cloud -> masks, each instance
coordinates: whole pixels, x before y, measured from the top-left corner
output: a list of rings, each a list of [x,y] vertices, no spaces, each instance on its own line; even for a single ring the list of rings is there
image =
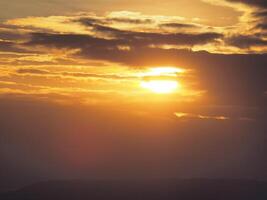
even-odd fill
[[[252,16],[253,16],[255,27],[254,25],[254,29],[259,30],[258,32],[261,33],[263,33],[267,31],[267,10],[261,11],[262,10],[258,10],[254,12],[253,12]]]
[[[107,34],[112,36],[118,39],[124,39],[130,45],[139,44],[143,46],[148,45],[154,44],[171,45],[188,45],[190,46],[200,44],[205,44],[209,42],[213,42],[214,40],[222,37],[222,34],[214,32],[198,33],[168,33],[146,32],[140,32],[128,30],[122,30],[108,26],[94,23],[90,22],[81,22],[85,25],[91,27],[98,33]],[[171,27],[178,26],[178,24],[169,23],[167,24],[162,24],[162,26],[166,26]],[[191,27],[194,25],[184,24],[179,24],[180,27]]]
[[[267,30],[267,23],[260,23],[256,25],[256,28],[258,28],[262,30]]]
[[[226,42],[230,45],[232,45],[241,48],[249,48],[254,46],[265,47],[267,48],[267,40],[261,38],[253,35],[236,35],[229,38],[227,38]]]
[[[116,22],[120,23],[124,23],[137,24],[148,24],[153,23],[153,20],[151,19],[136,19],[120,18],[111,18],[107,20],[113,22],[117,23]]]
[[[75,34],[60,34],[40,33],[33,33],[32,36],[31,40],[28,42],[24,44],[29,45],[37,45],[52,46],[60,48],[100,48],[107,49],[118,46],[118,45],[125,44],[126,41],[125,41],[118,39],[109,39],[97,38],[89,35]]]
[[[250,34],[254,32],[255,36],[263,31],[265,31],[267,26],[267,2],[264,0],[227,0],[227,2],[234,3],[240,3],[247,6],[244,10],[243,8],[243,17],[239,18],[241,19],[241,22],[247,23],[248,26],[252,26],[250,28]],[[234,7],[237,8],[239,7]]]
[[[27,38],[24,36],[27,34],[19,33],[14,32],[14,30],[10,29],[12,30],[1,30],[1,24],[0,26],[0,39],[2,40],[6,40],[10,41],[14,40],[23,39]]]
[[[216,121],[222,121],[220,122],[227,121],[233,121],[250,122],[254,122],[257,120],[255,119],[251,117],[244,117],[236,116],[232,114],[232,116],[216,115],[212,113],[212,115],[190,113],[180,112],[175,112],[174,115],[180,120],[186,122],[190,122],[194,120],[198,120],[209,121],[209,120]],[[260,119],[256,119],[258,120]],[[225,113],[225,110],[224,111]]]
[[[217,33],[176,33],[172,34],[150,33],[123,31],[98,25],[96,30],[102,33],[114,35],[115,38],[107,39],[109,38],[100,38],[96,36],[76,34],[63,34],[41,33],[33,33],[31,38],[28,42],[24,43],[25,47],[34,49],[37,46],[42,46],[47,48],[66,49],[74,49],[79,50],[72,55],[83,57],[81,58],[104,60],[113,62],[126,63],[132,62],[129,60],[135,59],[139,60],[138,56],[138,52],[143,52],[142,58],[151,52],[161,51],[156,49],[151,48],[151,46],[164,45],[173,45],[182,48],[205,44],[213,42],[222,37],[222,35]]]
[[[0,41],[0,51],[3,52],[7,52],[22,53],[28,53],[33,51],[29,50],[28,50],[24,48],[20,47],[19,46],[16,42],[1,40]]]
[[[133,69],[140,69],[153,66],[176,66],[192,70],[195,74],[193,79],[187,82],[196,91],[205,91],[208,103],[223,104],[245,104],[252,105],[265,104],[263,96],[266,89],[266,81],[267,71],[264,64],[267,60],[265,53],[267,49],[266,40],[263,35],[252,32],[247,34],[244,27],[239,27],[244,31],[239,31],[234,26],[219,28],[200,25],[190,30],[175,28],[171,31],[160,26],[184,27],[193,24],[185,20],[170,17],[146,16],[142,19],[140,13],[115,13],[104,15],[85,15],[33,18],[13,20],[19,25],[23,26],[24,21],[28,25],[33,23],[34,25],[27,41],[19,43],[24,48],[41,52],[17,58],[9,58],[14,61],[8,64],[25,65],[64,65],[69,66],[76,65],[90,66],[92,61],[113,63],[113,65]],[[24,69],[17,72],[21,75],[27,75],[59,76],[72,78],[89,78],[131,80],[131,76],[111,76],[103,73],[87,72],[69,72],[65,69],[61,73],[48,70],[49,74],[45,71],[28,71]],[[45,21],[50,29],[35,31],[39,24]],[[126,18],[133,21],[139,19],[144,20],[149,19],[151,23],[137,23],[127,22]],[[56,24],[57,29],[66,25],[62,32],[52,27]],[[125,20],[122,22],[112,21],[115,18]],[[13,47],[14,44],[9,42],[5,46]],[[73,32],[74,27],[80,27]]]
[[[190,46],[205,44],[214,41],[222,36],[221,34],[213,33],[202,33],[198,34],[192,33],[193,34],[186,33],[168,34],[152,33],[130,32],[118,31],[120,30],[105,27],[101,26],[97,26],[97,30],[105,33],[109,33],[117,37],[113,39],[108,39],[95,37],[88,35],[66,34],[33,33],[30,41],[24,44],[27,46],[36,46],[40,45],[48,47],[71,49],[79,49],[80,51],[77,55],[81,55],[86,58],[90,58],[101,59],[102,56],[106,61],[105,57],[113,53],[116,59],[116,53],[119,57],[119,54],[124,55],[128,57],[136,51],[142,51],[143,48],[149,51],[152,51],[149,46],[154,45],[175,45],[184,47],[185,46],[192,47]]]
[[[163,23],[165,24],[160,24],[161,27],[170,28],[180,29],[185,28],[197,28],[198,26],[194,24],[184,23]]]
[[[227,0],[228,2],[237,3],[248,4],[246,5],[256,6],[262,8],[267,8],[267,2],[264,0]]]
[[[95,24],[110,24],[110,25],[118,23],[127,24],[133,24],[137,25],[142,24],[149,24],[154,23],[154,20],[150,19],[134,18],[130,18],[119,16],[112,16],[114,17],[102,18],[86,17],[82,17],[79,19],[75,19],[74,22],[79,22],[84,25],[87,26],[91,26]]]
[[[252,14],[256,17],[267,17],[267,11],[266,10],[264,11],[258,11]]]
[[[38,75],[58,76],[68,77],[83,78],[95,78],[108,79],[123,80],[138,79],[138,76],[134,76],[134,75],[130,76],[111,74],[99,74],[95,73],[77,72],[66,72],[68,71],[53,72],[46,70],[30,68],[22,68],[15,71],[19,74]]]
[[[259,30],[265,30],[264,11],[257,9],[247,11],[245,9],[244,13],[249,12],[249,17],[245,16],[241,18],[240,26],[222,27],[214,27],[201,24],[196,24],[192,21],[173,16],[142,15],[141,13],[127,12],[112,12],[104,15],[84,14],[68,16],[33,17],[9,20],[5,23],[10,26],[27,27],[28,32],[31,33],[31,40],[26,44],[33,44],[44,45],[47,39],[47,45],[52,45],[56,48],[80,48],[83,52],[89,52],[88,48],[102,49],[104,51],[115,50],[129,50],[135,48],[151,47],[164,48],[177,48],[175,49],[187,48],[196,51],[204,50],[213,53],[249,53],[251,52],[262,53],[266,52],[263,35],[259,36]],[[257,28],[250,32],[247,31],[253,27]],[[245,43],[243,37],[249,37]],[[236,37],[239,33],[239,38]],[[64,44],[63,40],[66,40]]]
[[[185,120],[216,120],[221,121],[228,120],[231,118],[224,116],[210,116],[197,114],[187,113],[183,113],[178,112],[174,113],[175,116],[180,119]]]
[[[29,69],[22,68],[24,69],[19,69],[18,68],[17,73],[22,74],[46,74],[44,75],[49,74],[50,74],[50,72],[46,70],[37,69],[31,68],[32,69],[27,68]]]
[[[206,104],[232,105],[255,106],[266,104],[266,99],[264,94],[267,89],[267,81],[266,83],[267,70],[265,64],[267,62],[267,58],[266,54],[260,55],[253,54],[247,55],[228,55],[212,54],[205,52],[194,52],[182,50],[169,50],[145,48],[141,48],[136,51],[118,51],[120,50],[107,51],[99,50],[97,53],[96,50],[88,52],[80,52],[80,56],[94,58],[100,60],[107,60],[111,62],[115,62],[124,63],[125,66],[131,66],[132,69],[141,69],[146,67],[144,66],[178,66],[186,69],[193,70],[194,78],[190,73],[189,76],[181,79],[196,91],[206,91],[204,96]],[[68,72],[66,69],[62,72],[51,73],[54,76],[85,78],[93,78],[127,80],[131,80],[132,79],[131,75],[117,75],[98,72],[98,73],[86,72]],[[25,70],[19,70],[20,73],[29,73],[33,71],[23,69]],[[89,88],[93,86],[85,85],[84,87]],[[33,74],[39,72],[34,69]],[[65,84],[74,85],[65,81]],[[187,97],[180,97],[180,99],[184,99]],[[106,71],[103,67],[102,71]],[[47,73],[46,71],[39,73]],[[93,88],[97,88],[96,84]]]

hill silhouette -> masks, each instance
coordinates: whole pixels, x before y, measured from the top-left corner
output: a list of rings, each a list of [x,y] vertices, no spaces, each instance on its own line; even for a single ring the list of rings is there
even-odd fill
[[[24,199],[31,200],[267,200],[267,183],[259,181],[237,180],[199,180],[164,180],[142,181],[55,181],[41,182],[21,189],[16,191],[13,191],[0,195],[0,200],[20,200]]]

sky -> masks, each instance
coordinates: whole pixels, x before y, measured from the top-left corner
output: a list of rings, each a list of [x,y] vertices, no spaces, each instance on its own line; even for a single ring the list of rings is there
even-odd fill
[[[265,0],[99,0],[16,0],[10,1],[0,0],[1,11],[0,16],[0,168],[0,191],[44,180],[63,179],[128,178],[238,178],[267,180],[267,137],[266,132],[267,104],[267,4]]]

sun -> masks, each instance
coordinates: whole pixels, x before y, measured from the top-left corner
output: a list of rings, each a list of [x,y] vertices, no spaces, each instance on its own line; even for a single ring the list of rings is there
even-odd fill
[[[146,89],[148,89],[153,92],[155,93],[162,94],[166,94],[174,92],[178,87],[179,85],[177,81],[169,80],[150,80],[148,81],[143,81],[141,82],[141,86]]]
[[[177,79],[177,77],[179,73],[183,73],[183,70],[179,68],[171,67],[154,67],[145,72],[141,74],[142,80],[140,84],[142,88],[149,90],[154,93],[160,94],[164,94],[173,93],[178,90],[181,86]]]

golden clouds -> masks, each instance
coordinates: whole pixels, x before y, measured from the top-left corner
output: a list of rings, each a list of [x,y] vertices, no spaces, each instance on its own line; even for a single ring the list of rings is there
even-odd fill
[[[121,66],[100,67],[76,66],[69,68],[65,66],[59,66],[55,67],[47,65],[42,66],[28,68],[30,67],[15,67],[8,69],[4,68],[0,69],[2,74],[0,86],[1,90],[1,94],[27,94],[41,96],[47,95],[48,100],[51,94],[57,94],[61,96],[66,96],[66,99],[78,101],[86,103],[90,102],[99,103],[119,101],[122,102],[147,102],[156,100],[157,101],[163,102],[167,101],[180,102],[196,99],[198,97],[189,91],[194,89],[189,87],[188,86],[187,91],[179,92],[174,96],[167,99],[155,98],[150,92],[140,88],[140,84],[143,80],[141,74],[147,74],[147,69],[131,69]],[[57,98],[53,97],[55,101]],[[186,78],[182,81],[185,82]]]
[[[184,122],[193,121],[191,120],[208,121],[212,121],[223,122],[234,121],[249,122],[253,122],[256,120],[250,117],[231,116],[217,115],[214,114],[210,115],[206,115],[194,113],[176,112],[174,114],[180,121]]]
[[[228,120],[231,118],[224,116],[210,116],[198,114],[186,113],[177,112],[173,114],[175,115],[175,116],[180,119],[185,120],[191,120],[189,119],[194,120],[195,119],[202,120],[217,120],[221,121],[219,120],[225,121],[223,120]]]
[[[210,26],[201,19],[178,16],[155,14],[145,14],[141,12],[123,11],[112,11],[101,14],[88,13],[84,12],[70,15],[64,15],[41,17],[28,17],[7,20],[0,28],[0,64],[2,75],[2,81],[25,85],[40,87],[40,91],[48,91],[99,99],[118,99],[122,98],[127,101],[136,101],[144,99],[148,100],[154,97],[146,88],[157,92],[163,86],[161,91],[177,91],[168,101],[182,102],[195,100],[211,91],[217,94],[219,92],[206,83],[218,81],[212,78],[217,76],[222,69],[235,65],[235,54],[240,54],[236,57],[247,57],[241,54],[264,54],[267,50],[267,40],[266,35],[258,33],[264,29],[264,25],[257,22],[250,23],[252,19],[261,20],[263,13],[259,16],[259,5],[249,8],[250,3],[245,4],[238,1],[217,1],[224,6],[230,6],[243,14],[238,23],[225,26]],[[180,66],[186,69],[186,73],[174,72],[167,72],[169,66]],[[161,76],[156,80],[143,80],[144,77],[139,77],[140,73],[147,74],[144,76]],[[154,67],[161,66],[165,71],[165,75],[158,71],[146,71],[150,67]],[[109,93],[108,97],[96,97],[95,93],[105,94]],[[163,83],[164,75],[170,78]],[[257,25],[258,29],[251,31],[251,28]],[[225,94],[227,90],[218,86]],[[140,83],[144,87],[140,89]],[[21,89],[21,86],[13,89]],[[240,71],[239,67],[235,72]],[[3,88],[8,88],[6,84]],[[236,84],[235,80],[231,81]]]
[[[24,27],[28,28],[30,27],[38,29],[44,29],[61,33],[78,33],[76,34],[90,33],[83,27],[71,21],[76,17],[60,16],[49,16],[47,17],[34,17],[20,18],[8,20],[6,23],[8,25],[14,25],[20,27]]]
[[[224,27],[208,26],[200,22],[196,23],[195,19],[188,19],[177,16],[145,15],[138,12],[132,12],[126,11],[105,13],[105,15],[85,14],[86,13],[69,16],[32,17],[8,20],[6,24],[26,29],[24,34],[28,34],[29,39],[29,43],[41,46],[53,45],[49,49],[57,50],[62,49],[71,49],[75,51],[84,51],[87,42],[90,47],[92,45],[88,43],[97,42],[100,46],[100,40],[104,49],[102,50],[115,48],[119,51],[130,51],[137,47],[144,47],[162,49],[189,49],[193,51],[207,51],[213,53],[224,53],[228,54],[235,53],[262,53],[266,52],[266,38],[263,36],[259,37],[257,34],[258,29],[251,31],[255,24],[254,9],[246,10],[242,9],[243,15],[240,19],[239,23]],[[23,49],[31,47],[28,45],[20,45]],[[66,43],[60,42],[60,38],[66,39]],[[243,38],[241,42],[235,40],[241,37]],[[67,40],[77,40],[71,43]],[[239,45],[239,43],[246,43],[246,45]],[[31,36],[30,33],[36,33]],[[35,39],[39,41],[31,41]],[[109,46],[103,46],[104,44]]]

